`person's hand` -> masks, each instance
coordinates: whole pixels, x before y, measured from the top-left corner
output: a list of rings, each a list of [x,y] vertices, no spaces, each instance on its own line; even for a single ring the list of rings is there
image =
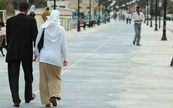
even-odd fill
[[[68,62],[67,64],[67,61],[64,61],[63,65],[64,67],[67,66]]]
[[[34,54],[34,58],[33,61],[37,61],[36,60],[38,56]]]

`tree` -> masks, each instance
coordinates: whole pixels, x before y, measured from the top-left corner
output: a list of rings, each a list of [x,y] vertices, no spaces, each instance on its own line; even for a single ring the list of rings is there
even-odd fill
[[[44,0],[29,0],[30,5],[35,5],[37,9],[38,8],[43,8],[47,6],[47,2]],[[19,7],[20,2],[24,1],[22,0],[15,0],[15,2],[16,6],[14,7],[16,10],[18,5]]]
[[[0,0],[0,10],[4,9],[5,3],[5,1],[4,0]]]
[[[32,3],[36,0],[29,0],[29,3]]]
[[[7,15],[8,14],[14,13],[14,9],[9,6],[5,1],[6,0],[0,0],[0,10],[6,10],[7,11]]]
[[[43,8],[47,6],[47,2],[44,0],[30,0],[34,2],[30,3],[34,5],[38,8]]]
[[[171,1],[168,1],[168,6],[167,9],[168,7],[168,12],[169,14],[173,14],[173,1],[169,0]]]
[[[100,0],[100,2],[105,8],[104,11],[107,11],[109,13],[111,12],[111,7],[109,7],[110,5],[113,2],[113,0],[109,1],[108,0]],[[109,8],[108,7],[109,7]]]

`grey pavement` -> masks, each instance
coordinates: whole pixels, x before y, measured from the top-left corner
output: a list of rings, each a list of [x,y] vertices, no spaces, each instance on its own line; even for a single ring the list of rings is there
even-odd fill
[[[155,32],[153,28],[148,27],[143,23],[142,30],[142,38],[141,42],[142,46],[134,46],[132,43],[134,36],[133,24],[129,25],[122,22],[117,22],[111,21],[113,22],[103,25],[89,29],[89,28],[85,31],[77,32],[74,30],[67,32],[68,49],[69,63],[68,67],[63,68],[62,73],[62,100],[58,102],[58,108],[172,108],[173,104],[173,76],[172,67],[169,67],[171,59],[173,55],[172,48],[173,34],[169,31],[167,31],[167,35],[168,41],[160,41],[162,34],[162,30]],[[0,94],[0,108],[11,108],[13,104],[11,99],[11,95],[9,90],[7,69],[7,65],[4,58],[0,54],[0,85],[1,89]],[[38,63],[34,63],[34,77],[33,90],[37,95],[36,99],[29,104],[24,104],[24,81],[22,69],[21,68],[20,81],[20,96],[22,101],[21,106],[23,108],[44,108],[40,101],[39,92],[39,74]]]
[[[173,33],[173,21],[168,21],[167,24],[167,29]]]

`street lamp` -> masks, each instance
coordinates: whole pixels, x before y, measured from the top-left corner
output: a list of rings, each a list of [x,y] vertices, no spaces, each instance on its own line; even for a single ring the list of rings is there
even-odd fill
[[[153,7],[153,0],[151,0],[151,4],[150,8],[151,6],[150,11],[151,16],[150,23],[150,27],[153,27],[152,20]]]
[[[105,13],[104,11],[105,15],[105,25],[106,23],[106,14],[107,8],[105,3],[105,10],[104,8]]]
[[[89,27],[91,27],[91,0],[90,0],[89,7]]]
[[[98,25],[100,25],[100,11],[101,5],[100,0],[99,1],[99,14]]]
[[[106,17],[108,16],[106,16],[108,5],[110,4],[106,3],[105,4],[105,25],[107,21],[106,22],[107,18]],[[109,3],[111,0],[108,0]]]
[[[148,0],[147,1],[147,25],[149,25],[148,18],[149,11],[148,4]]]
[[[136,0],[137,5],[140,6],[139,1],[141,0]],[[136,9],[136,6],[135,7]]]
[[[106,17],[107,9],[107,3],[105,3],[105,25],[107,21],[107,15]]]
[[[80,32],[80,0],[78,0],[78,23],[77,32]]]
[[[160,30],[161,22],[161,13],[162,1],[160,0],[159,5],[159,28]]]
[[[167,6],[166,8],[167,2],[167,0],[164,0],[164,15],[163,28],[163,34],[161,40],[167,41],[165,40],[167,40],[166,33],[166,10]]]
[[[54,0],[54,10],[56,10],[56,0]]]
[[[157,24],[157,10],[158,4],[158,0],[156,0],[155,9],[155,13],[156,11],[155,16],[155,31],[158,31]]]

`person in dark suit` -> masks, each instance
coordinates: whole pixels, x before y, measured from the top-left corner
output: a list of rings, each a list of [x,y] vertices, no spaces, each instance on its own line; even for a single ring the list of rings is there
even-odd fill
[[[33,71],[32,67],[33,51],[33,42],[35,42],[38,31],[35,19],[29,16],[26,16],[27,13],[29,9],[29,4],[26,2],[21,2],[18,9],[19,9],[20,13],[17,15],[8,19],[7,22],[6,30],[7,42],[7,50],[6,61],[8,64],[8,73],[10,89],[12,94],[12,98],[14,103],[14,107],[19,107],[21,102],[19,95],[19,75],[20,63],[22,63],[23,71],[24,69],[25,87],[25,102],[28,103],[35,98],[36,95],[32,93],[32,88],[33,76],[32,71]]]

